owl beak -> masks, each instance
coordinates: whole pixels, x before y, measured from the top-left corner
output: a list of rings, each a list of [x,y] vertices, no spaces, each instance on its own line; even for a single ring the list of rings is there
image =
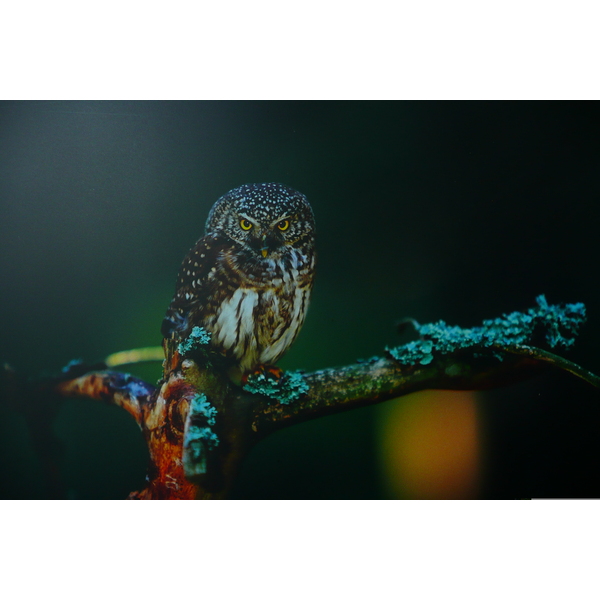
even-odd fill
[[[266,235],[265,233],[262,237],[262,247],[260,250],[263,258],[266,258],[268,253],[268,248],[266,242]]]

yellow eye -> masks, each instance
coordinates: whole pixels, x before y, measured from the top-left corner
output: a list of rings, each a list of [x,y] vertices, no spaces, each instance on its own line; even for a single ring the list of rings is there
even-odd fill
[[[240,226],[243,230],[247,231],[251,229],[253,225],[252,224],[252,223],[245,219],[241,219],[240,222]]]
[[[280,231],[286,231],[289,227],[290,223],[289,220],[283,220],[278,223],[277,226]]]

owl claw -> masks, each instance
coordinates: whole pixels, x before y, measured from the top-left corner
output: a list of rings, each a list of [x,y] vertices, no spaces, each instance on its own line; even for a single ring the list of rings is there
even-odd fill
[[[247,382],[249,377],[259,375],[270,376],[278,381],[282,376],[284,371],[278,367],[274,365],[259,365],[257,368],[250,372],[245,373],[242,377],[242,385],[245,385]]]
[[[274,365],[263,365],[263,371],[265,371],[271,374],[275,379],[279,379],[281,378],[283,374],[283,370],[280,368]]]

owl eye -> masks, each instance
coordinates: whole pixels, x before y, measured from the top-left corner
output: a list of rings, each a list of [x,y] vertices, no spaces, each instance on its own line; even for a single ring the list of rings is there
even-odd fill
[[[289,220],[281,220],[277,225],[278,229],[281,231],[286,231],[289,227],[290,223]]]
[[[245,219],[241,219],[239,223],[241,228],[246,231],[250,230],[252,228],[253,224],[247,220]]]

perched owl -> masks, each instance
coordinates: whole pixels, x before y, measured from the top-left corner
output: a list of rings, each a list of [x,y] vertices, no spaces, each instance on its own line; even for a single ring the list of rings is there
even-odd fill
[[[264,365],[273,365],[293,343],[305,319],[315,271],[315,224],[312,210],[304,195],[286,186],[274,183],[244,185],[228,192],[215,203],[208,216],[204,236],[195,245],[183,261],[176,284],[176,291],[162,324],[162,333],[168,345],[184,340],[195,326],[201,326],[210,332],[213,349],[225,356],[237,376],[243,376]]]

